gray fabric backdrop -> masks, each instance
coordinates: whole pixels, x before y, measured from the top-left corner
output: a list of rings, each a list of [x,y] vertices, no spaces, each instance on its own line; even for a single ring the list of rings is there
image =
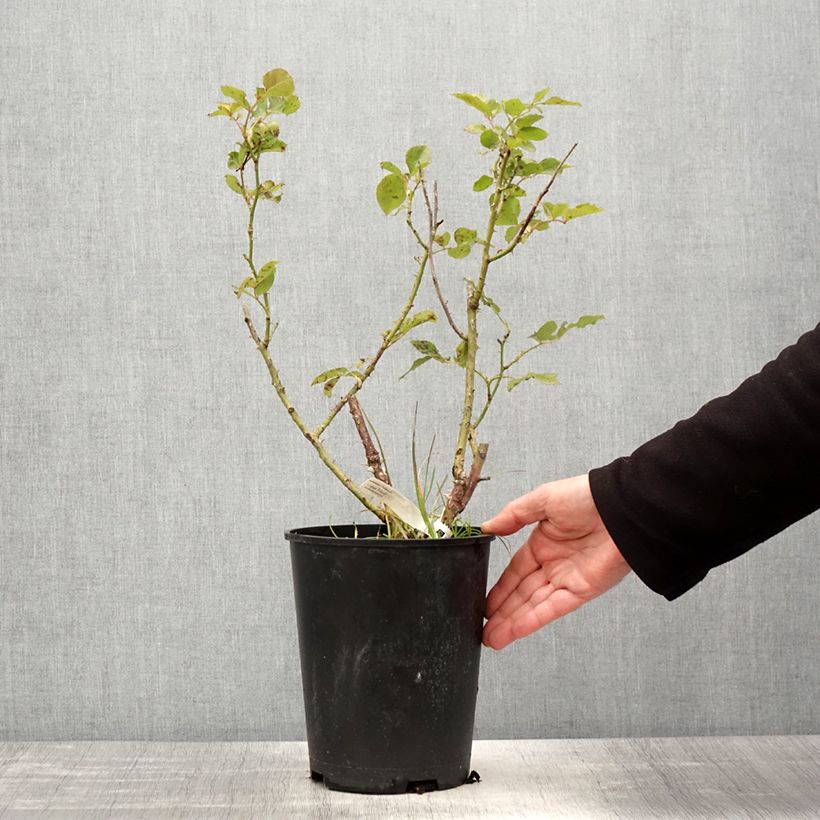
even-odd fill
[[[459,89],[509,97],[547,85],[585,107],[555,109],[549,120],[551,154],[581,143],[555,198],[599,203],[605,212],[540,236],[497,270],[490,289],[524,335],[545,320],[603,311],[607,321],[539,354],[532,364],[559,372],[563,386],[523,385],[488,421],[491,475],[472,505],[477,521],[536,483],[578,473],[622,455],[752,373],[819,320],[817,235],[820,5],[816,2],[574,2],[417,0],[406,2],[239,2],[188,0],[38,3],[6,0],[2,6],[0,164],[0,298],[0,734],[2,738],[298,739],[304,736],[289,562],[281,534],[287,526],[351,520],[357,508],[286,421],[247,336],[229,286],[241,272],[243,206],[223,185],[224,157],[233,137],[226,121],[206,119],[222,82],[251,88],[266,68],[286,65],[296,77],[304,108],[286,124],[291,150],[276,166],[289,185],[282,208],[263,212],[260,255],[283,260],[274,300],[281,322],[275,353],[297,404],[315,421],[326,403],[308,377],[370,351],[408,285],[412,249],[399,221],[383,218],[373,199],[381,159],[399,159],[411,143],[429,143],[448,225],[472,224],[482,200],[469,187],[484,168],[473,138],[462,132],[470,111],[447,95]],[[477,727],[479,737],[819,732],[818,517],[813,516],[723,569],[672,605],[630,578],[611,594],[501,654],[484,653]],[[398,470],[407,464],[413,402],[419,399],[424,439],[436,431],[440,470],[450,452],[458,389],[450,371],[432,366],[396,384],[412,355],[408,348],[388,355],[381,375],[362,395]],[[357,443],[345,418],[327,439],[343,464],[364,479]],[[453,300],[469,264],[452,262],[441,272]],[[494,578],[506,561],[497,545],[491,569]]]

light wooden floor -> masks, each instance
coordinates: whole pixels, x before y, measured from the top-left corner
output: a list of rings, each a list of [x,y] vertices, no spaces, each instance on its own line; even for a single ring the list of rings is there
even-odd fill
[[[142,742],[0,743],[0,818],[58,817],[63,818],[244,818],[267,817],[296,818],[588,818],[820,818],[820,736],[582,740],[476,741],[471,764],[483,778],[480,783],[423,795],[365,796],[332,792],[309,778],[305,743],[177,743]]]

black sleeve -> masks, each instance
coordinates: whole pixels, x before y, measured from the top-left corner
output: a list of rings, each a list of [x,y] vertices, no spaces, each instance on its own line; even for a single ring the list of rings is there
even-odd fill
[[[633,570],[650,588],[672,601],[703,579],[711,568],[735,558],[820,507],[820,324],[729,394],[706,403],[697,413],[641,446],[631,455],[589,472],[590,488],[599,513],[615,543]]]

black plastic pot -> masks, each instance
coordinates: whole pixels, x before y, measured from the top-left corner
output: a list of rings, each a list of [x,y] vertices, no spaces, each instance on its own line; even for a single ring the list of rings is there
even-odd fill
[[[494,536],[479,534],[466,538],[411,540],[376,539],[380,525],[300,528],[287,532],[292,562],[311,775],[331,789],[367,793],[398,793],[450,788],[463,784],[469,775],[490,542]]]

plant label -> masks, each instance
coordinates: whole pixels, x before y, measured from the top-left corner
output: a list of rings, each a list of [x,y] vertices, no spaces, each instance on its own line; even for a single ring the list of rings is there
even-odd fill
[[[406,524],[423,533],[428,533],[420,508],[393,487],[372,476],[364,482],[360,488],[370,501],[385,506]],[[439,518],[432,522],[434,530],[439,533],[441,537],[450,537],[453,533]]]

